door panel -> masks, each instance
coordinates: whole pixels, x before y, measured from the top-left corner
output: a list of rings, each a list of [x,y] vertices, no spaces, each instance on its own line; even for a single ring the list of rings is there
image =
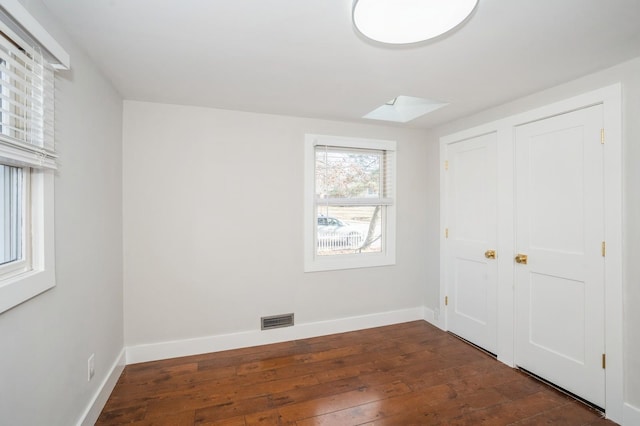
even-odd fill
[[[584,226],[583,206],[584,188],[583,178],[585,174],[583,160],[582,127],[574,127],[567,129],[560,129],[554,132],[534,136],[528,151],[529,155],[528,163],[530,184],[528,188],[528,199],[530,234],[530,244],[532,248],[555,251],[582,253],[584,246],[583,232]]]
[[[486,259],[485,254],[486,250],[496,250],[496,206],[497,202],[496,177],[496,134],[492,133],[447,145],[447,153],[449,168],[447,175],[447,204],[449,236],[447,242],[447,284],[449,304],[447,311],[448,330],[495,354],[497,346],[497,265],[495,259]]]
[[[584,354],[585,318],[584,305],[585,299],[583,282],[540,274],[531,274],[530,289],[530,323],[529,343],[541,349],[579,363],[584,363],[585,358]],[[567,331],[562,333],[549,333],[548,331],[557,327],[556,321],[561,317],[563,322],[562,327]],[[567,304],[565,300],[573,300],[572,304]]]
[[[486,276],[487,262],[480,262],[467,259],[458,258],[455,272],[458,275],[453,279],[456,285],[452,300],[456,315],[463,316],[468,320],[474,321],[481,326],[486,326],[488,318],[487,311],[486,295],[488,290]],[[483,303],[478,303],[478,301],[486,301]]]
[[[604,261],[600,250],[604,235],[603,196],[603,164],[600,131],[602,124],[602,106],[595,106],[521,126],[516,129],[515,153],[516,187],[516,252],[528,255],[528,264],[515,264],[516,326],[516,345],[515,358],[518,365],[604,408],[605,378],[601,363],[604,346]]]

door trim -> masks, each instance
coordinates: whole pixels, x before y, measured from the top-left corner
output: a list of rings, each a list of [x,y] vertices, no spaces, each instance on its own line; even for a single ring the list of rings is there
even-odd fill
[[[607,361],[605,385],[606,401],[605,405],[606,417],[618,423],[622,422],[624,406],[623,396],[623,320],[622,253],[622,86],[618,83],[529,111],[501,119],[440,138],[440,300],[435,312],[436,325],[444,330],[448,329],[445,311],[445,297],[447,293],[447,240],[445,236],[447,225],[446,172],[447,148],[449,144],[490,133],[497,132],[498,196],[498,336],[497,357],[502,362],[514,368],[515,332],[515,304],[513,283],[514,271],[513,255],[514,246],[514,134],[516,126],[536,121],[599,104],[603,104],[603,117],[605,132],[604,155],[604,193],[605,239],[607,247],[605,262],[605,342]]]

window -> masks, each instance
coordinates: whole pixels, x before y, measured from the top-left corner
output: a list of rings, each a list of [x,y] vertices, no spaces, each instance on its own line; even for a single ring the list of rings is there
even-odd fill
[[[0,8],[0,313],[17,305],[54,286],[55,278],[53,259],[53,171],[56,167],[53,132],[53,70],[32,40],[26,40],[15,32],[17,26],[6,24],[11,18]]]
[[[395,142],[314,135],[306,135],[305,146],[305,272],[390,265],[395,263],[395,205],[394,194],[395,172]]]
[[[25,210],[24,198],[28,195],[29,186],[28,181],[29,174],[25,172],[23,168],[5,165],[0,164],[0,201],[2,204],[0,207],[0,243],[0,267],[18,263],[25,261],[25,255],[28,250],[23,250],[26,238],[29,233],[29,227],[30,221],[24,217],[29,215]]]

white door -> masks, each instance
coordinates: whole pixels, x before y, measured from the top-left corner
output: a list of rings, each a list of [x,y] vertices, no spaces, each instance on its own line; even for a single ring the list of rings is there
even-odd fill
[[[517,365],[601,407],[605,405],[605,376],[602,359],[604,351],[604,269],[603,246],[604,227],[603,200],[603,149],[600,137],[603,119],[602,105],[587,108],[517,127],[515,145],[516,254],[526,255],[528,259],[515,259],[516,341],[515,359]]]
[[[448,235],[446,246],[446,273],[448,305],[446,309],[448,330],[493,353],[497,352],[497,263],[491,251],[495,252],[497,239],[497,181],[496,152],[497,138],[495,133],[481,136],[447,145],[448,172],[446,171]]]

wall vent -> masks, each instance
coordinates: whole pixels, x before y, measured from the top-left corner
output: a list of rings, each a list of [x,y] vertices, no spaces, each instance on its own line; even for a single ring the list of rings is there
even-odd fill
[[[294,326],[294,313],[289,314],[277,315],[273,316],[263,317],[261,319],[261,330],[265,330],[283,327]]]

